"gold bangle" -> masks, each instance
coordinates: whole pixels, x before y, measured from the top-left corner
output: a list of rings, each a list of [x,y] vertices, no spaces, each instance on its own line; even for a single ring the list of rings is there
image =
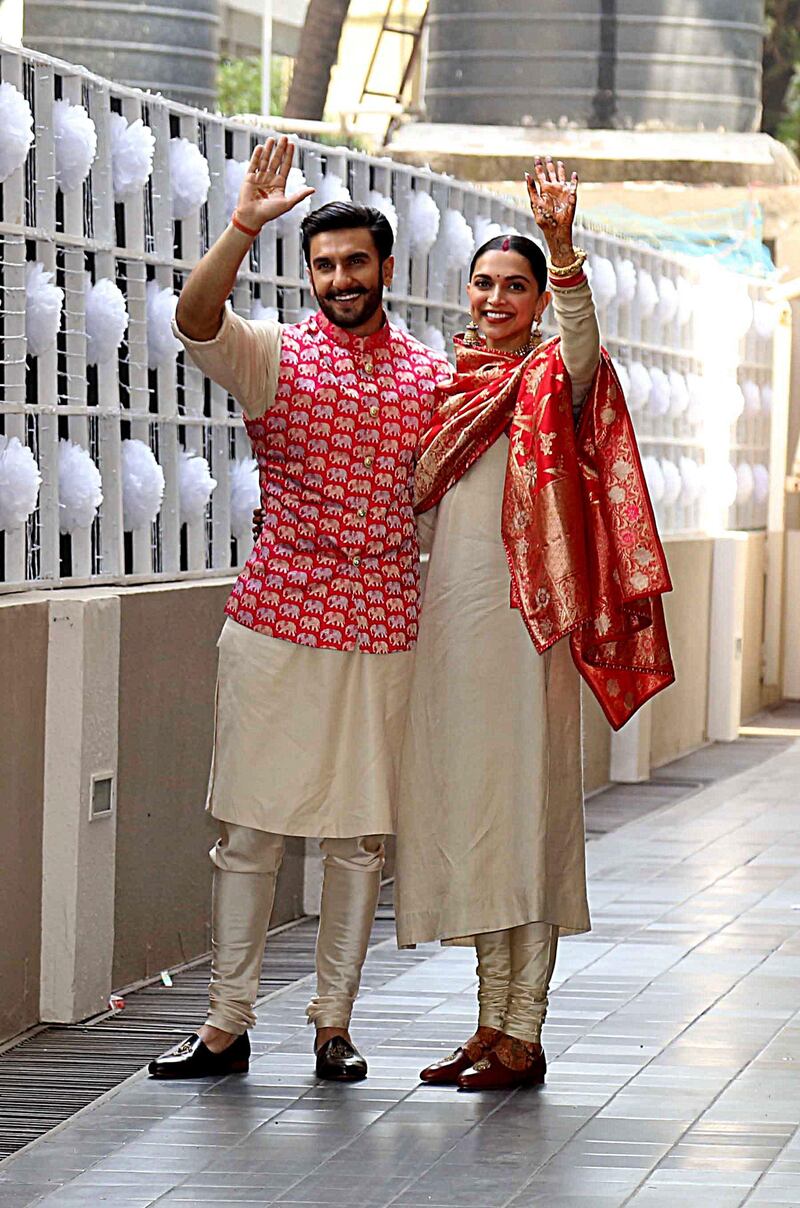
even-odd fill
[[[580,248],[575,249],[576,254],[575,259],[569,264],[565,266],[554,266],[550,260],[547,266],[549,276],[554,279],[571,277],[577,273],[582,267],[587,257],[586,251]]]

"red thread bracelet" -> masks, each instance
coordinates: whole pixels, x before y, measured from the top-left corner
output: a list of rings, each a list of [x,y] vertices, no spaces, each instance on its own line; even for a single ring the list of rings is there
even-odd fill
[[[242,233],[252,238],[256,238],[259,234],[259,230],[254,230],[241,223],[238,219],[235,210],[230,220],[233,226]]]

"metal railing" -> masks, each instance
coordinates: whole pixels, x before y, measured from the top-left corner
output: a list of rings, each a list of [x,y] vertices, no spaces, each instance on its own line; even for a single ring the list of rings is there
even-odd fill
[[[157,365],[148,352],[147,283],[178,292],[192,266],[228,223],[225,190],[226,160],[245,161],[264,131],[110,83],[76,67],[11,47],[0,47],[0,78],[22,92],[34,112],[35,138],[25,163],[0,185],[0,324],[0,436],[18,439],[32,451],[42,477],[37,506],[24,523],[0,532],[0,584],[4,589],[159,580],[230,574],[247,552],[231,531],[230,484],[233,461],[249,455],[247,438],[232,398],[202,377],[181,351]],[[724,321],[727,274],[719,276],[720,340],[709,326],[706,301],[686,314],[670,313],[670,293],[685,278],[695,299],[708,298],[705,264],[665,255],[595,230],[581,229],[580,241],[592,254],[616,265],[629,260],[639,288],[648,273],[664,295],[651,315],[639,297],[623,302],[619,291],[599,308],[604,341],[620,364],[706,379],[706,403],[682,407],[678,379],[668,413],[659,415],[646,403],[634,416],[644,456],[680,466],[681,456],[697,463],[739,461],[768,465],[769,416],[763,407],[721,425],[716,396],[721,380],[754,382],[765,399],[771,378],[771,337],[751,328],[732,342]],[[444,234],[447,211],[460,213],[480,240],[488,222],[536,236],[532,215],[493,192],[385,159],[298,139],[297,164],[317,189],[336,175],[356,202],[376,192],[391,200],[397,214],[396,273],[389,301],[391,314],[422,339],[449,339],[464,323],[466,267]],[[303,265],[297,224],[269,224],[262,232],[236,283],[233,306],[246,317],[258,307],[274,308],[283,322],[295,322],[313,302]],[[663,532],[703,531],[714,525],[757,528],[765,524],[766,506],[760,488],[728,512],[723,481],[708,476],[698,498],[685,482],[676,498],[673,484],[656,505]],[[66,439],[86,449],[101,473],[103,501],[89,528],[60,531],[59,443]],[[57,186],[53,107],[59,98],[84,107],[96,128],[98,151],[80,188],[63,194]],[[152,450],[165,475],[163,503],[154,522],[125,531],[121,474],[122,441],[139,439]],[[153,175],[134,195],[115,202],[112,180],[111,122],[116,113],[149,126],[155,138]],[[95,366],[87,361],[86,274],[94,283],[106,277],[121,289],[130,319],[125,336],[112,360]],[[34,357],[26,324],[26,267],[33,260],[42,264],[65,294],[57,340]],[[211,181],[206,201],[183,219],[174,219],[169,142],[188,138],[206,157]],[[217,485],[203,514],[181,519],[179,478],[183,449],[205,457]],[[412,202],[421,191],[430,194],[443,219],[430,251],[412,250]],[[764,302],[767,284],[753,280],[744,286],[752,302]]]

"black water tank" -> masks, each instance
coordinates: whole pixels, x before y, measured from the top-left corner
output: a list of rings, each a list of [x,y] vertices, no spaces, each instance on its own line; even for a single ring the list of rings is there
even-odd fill
[[[25,0],[23,43],[31,49],[80,64],[113,81],[158,92],[191,106],[215,108],[219,31],[218,0],[55,0]]]
[[[764,0],[436,0],[431,0],[428,18],[428,47],[425,94],[427,120],[434,122],[506,125],[559,123],[582,127],[690,130],[723,128],[737,133],[758,130],[761,120],[761,67],[764,26]]]

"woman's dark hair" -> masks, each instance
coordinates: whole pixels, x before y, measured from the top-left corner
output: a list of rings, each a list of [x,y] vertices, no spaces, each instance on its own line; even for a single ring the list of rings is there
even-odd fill
[[[547,262],[544,254],[538,244],[524,236],[516,235],[500,236],[491,239],[482,245],[475,253],[472,259],[469,272],[470,279],[474,272],[476,264],[482,255],[489,251],[498,250],[513,251],[523,256],[530,265],[540,293],[544,292],[547,286]]]
[[[310,265],[310,244],[313,237],[324,232],[349,229],[367,229],[371,233],[381,264],[391,255],[394,241],[394,235],[391,225],[383,213],[374,207],[358,205],[353,203],[336,201],[325,205],[308,213],[301,223],[301,229],[303,252],[306,263]]]

